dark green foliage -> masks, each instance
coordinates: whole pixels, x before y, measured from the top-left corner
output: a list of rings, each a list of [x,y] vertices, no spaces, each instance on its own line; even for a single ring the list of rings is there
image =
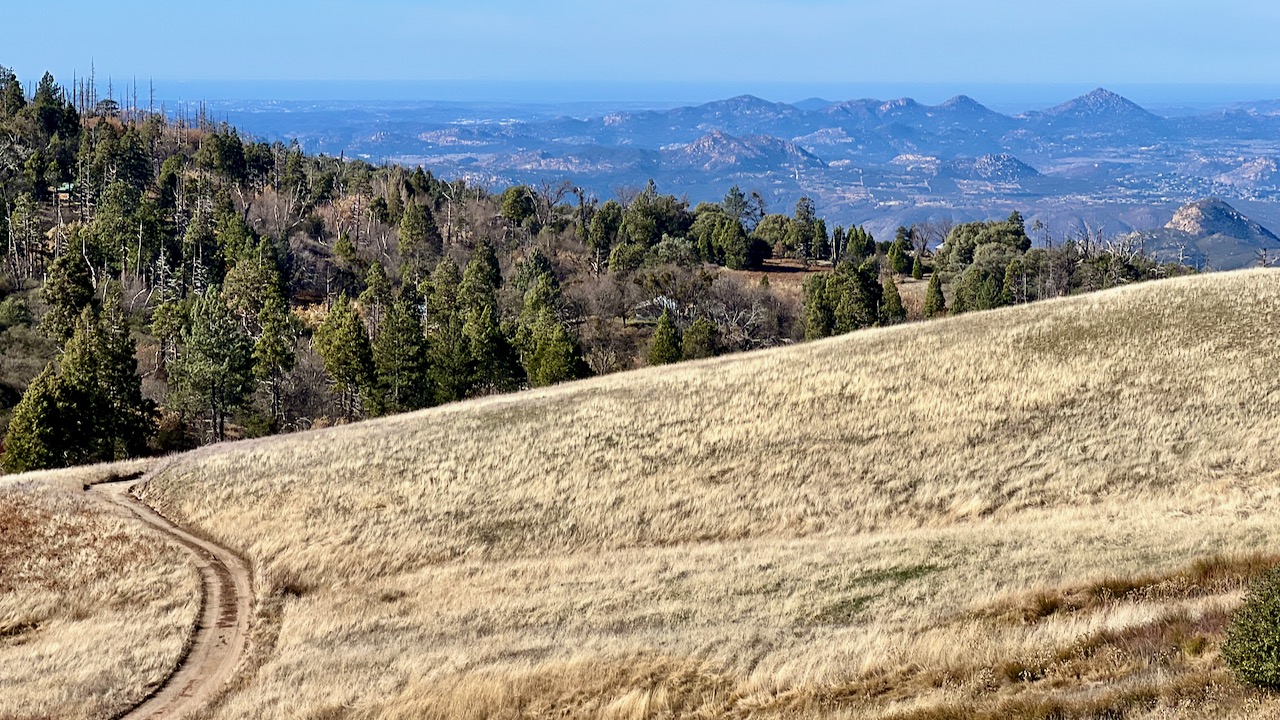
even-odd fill
[[[806,281],[804,287],[804,300],[806,312],[806,339],[813,339],[846,333],[860,328],[873,326],[880,322],[883,289],[878,277],[880,273],[873,259],[855,267],[851,262],[841,262],[834,272],[812,275]]]
[[[682,359],[681,337],[679,328],[677,327],[669,310],[665,310],[660,317],[652,339],[647,358],[650,366],[661,365],[677,362]]]
[[[480,391],[486,393],[507,392],[518,388],[524,379],[524,372],[518,361],[514,348],[497,321],[495,308],[486,307],[470,313],[463,327],[463,333],[466,339],[473,369],[475,387]]]
[[[373,381],[373,363],[371,346],[364,325],[354,307],[345,294],[341,294],[334,304],[325,320],[316,331],[314,340],[316,349],[323,360],[326,373],[339,394],[341,411],[346,419],[351,420],[359,411],[361,394],[367,392]]]
[[[219,287],[215,285],[194,300],[191,308],[190,323],[181,333],[181,350],[170,377],[174,392],[182,405],[207,413],[212,438],[216,441],[225,440],[225,425],[229,414],[243,404],[252,388],[253,376],[253,361],[250,341],[233,314],[223,301]]]
[[[1242,605],[1235,613],[1228,628],[1222,650],[1223,659],[1241,681],[1264,689],[1280,691],[1280,569],[1274,569],[1251,587]]]
[[[65,437],[56,390],[56,375],[53,363],[49,363],[41,373],[30,384],[16,408],[4,439],[5,452],[0,461],[5,472],[17,473],[40,469],[65,466],[63,443]]]
[[[459,300],[461,277],[456,263],[449,256],[439,262],[426,286],[426,333],[429,357],[429,372],[437,403],[445,403],[465,399],[470,393],[474,384],[474,369],[466,335],[464,334],[465,312]]]
[[[881,324],[892,325],[905,322],[907,315],[896,284],[891,276],[886,275],[883,281],[883,303],[881,309]]]
[[[429,208],[414,202],[406,206],[399,228],[399,248],[402,261],[420,273],[426,266],[430,259],[438,256],[442,250],[442,239],[432,213]]]
[[[296,340],[300,332],[299,324],[279,297],[271,297],[264,303],[257,318],[260,334],[253,348],[253,374],[267,385],[270,396],[270,411],[272,419],[279,420],[282,415],[282,386],[285,375],[296,366]]]
[[[923,311],[925,318],[932,318],[946,313],[947,309],[944,296],[941,285],[941,277],[936,271],[931,277],[926,293]]]
[[[136,371],[135,348],[114,295],[110,297],[104,319],[86,307],[77,319],[55,372],[51,363],[29,387],[18,405],[6,436],[4,466],[10,472],[91,463],[132,457],[146,453],[148,440],[155,432],[155,406],[141,395],[141,380]]]
[[[95,305],[95,298],[91,272],[87,262],[79,252],[69,251],[57,259],[50,268],[49,277],[43,289],[43,297],[49,309],[41,322],[41,328],[45,334],[59,344],[65,343],[71,336],[77,319],[85,308]]]
[[[918,255],[914,257],[912,264],[911,273],[912,278],[918,280],[922,279],[924,274],[924,266],[919,256]]]
[[[416,308],[415,298],[402,296],[390,304],[372,345],[372,357],[377,389],[373,394],[373,409],[376,414],[385,414],[418,409],[430,405],[434,397],[430,383],[426,341],[420,316]]]
[[[534,326],[530,334],[529,351],[525,362],[529,383],[535,387],[547,386],[566,381],[587,377],[589,373],[578,342],[562,323],[549,321],[545,318]]]
[[[681,352],[682,358],[688,360],[710,357],[718,355],[718,339],[719,329],[713,321],[704,316],[699,316],[684,332],[681,345]]]
[[[911,270],[912,259],[908,252],[908,241],[900,236],[890,247],[887,257],[888,261],[893,272],[902,275]]]

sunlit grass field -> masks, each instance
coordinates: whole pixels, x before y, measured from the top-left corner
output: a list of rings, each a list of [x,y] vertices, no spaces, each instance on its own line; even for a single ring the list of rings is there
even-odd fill
[[[200,603],[198,575],[183,550],[131,519],[83,494],[82,483],[97,481],[112,472],[132,472],[142,464],[122,465],[0,478],[0,718],[107,718],[132,706],[168,675],[178,661],[195,622]]]
[[[1279,706],[1234,682],[1219,658],[1222,630],[1249,579],[1272,564],[1280,529],[1280,272],[1251,271],[1159,282],[1058,301],[854,334],[810,344],[635,372],[304,434],[213,447],[162,462],[143,495],[171,517],[245,554],[254,564],[264,608],[254,669],[206,715],[218,718],[846,717],[850,718],[1259,717]]]
[[[1222,629],[1249,578],[1268,565],[1280,533],[1280,272],[1254,271],[1162,282],[1053,302],[857,334],[800,346],[632,373],[306,434],[209,449],[167,463],[149,484],[147,499],[249,556],[262,575],[261,591],[286,597],[271,658],[213,717],[852,717],[1255,716],[1264,700],[1232,681],[1217,654]]]

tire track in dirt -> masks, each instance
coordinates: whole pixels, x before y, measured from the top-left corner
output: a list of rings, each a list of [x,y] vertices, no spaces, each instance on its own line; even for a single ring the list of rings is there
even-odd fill
[[[232,677],[247,651],[252,605],[252,586],[250,570],[246,562],[230,550],[198,537],[176,526],[131,493],[136,477],[124,480],[93,485],[87,488],[178,543],[189,552],[201,578],[201,606],[197,622],[184,654],[170,676],[154,689],[132,709],[118,716],[122,720],[146,720],[183,717],[205,706]]]

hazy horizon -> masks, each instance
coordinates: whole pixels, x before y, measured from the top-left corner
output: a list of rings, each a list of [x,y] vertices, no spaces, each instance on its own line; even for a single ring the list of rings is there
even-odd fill
[[[925,104],[937,104],[957,95],[966,95],[995,110],[1010,113],[1047,108],[1102,86],[1148,108],[1170,111],[1214,108],[1239,103],[1280,99],[1280,84],[1052,83],[756,83],[734,82],[491,82],[353,80],[344,81],[252,80],[170,80],[116,76],[97,70],[96,77],[100,97],[108,97],[109,87],[117,100],[130,99],[136,81],[139,106],[147,107],[153,87],[155,106],[165,105],[171,110],[178,104],[253,102],[428,103],[530,106],[547,105],[662,107],[704,103],[747,94],[775,102],[794,103],[815,99],[837,102],[862,98],[891,99],[909,97]],[[90,73],[74,69],[69,76],[54,76],[65,87]],[[42,74],[18,70],[20,79],[32,87]]]

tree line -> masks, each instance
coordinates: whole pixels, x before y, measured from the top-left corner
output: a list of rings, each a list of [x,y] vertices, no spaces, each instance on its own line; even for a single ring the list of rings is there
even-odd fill
[[[634,368],[776,345],[909,319],[895,278],[932,276],[923,316],[992,307],[1148,277],[1139,259],[1056,248],[1028,248],[1021,220],[956,226],[938,249],[905,227],[892,243],[879,243],[862,228],[829,227],[806,197],[788,214],[770,213],[761,194],[732,187],[721,202],[695,205],[648,184],[604,200],[568,182],[512,186],[495,193],[465,182],[440,180],[427,170],[306,154],[295,144],[257,142],[225,124],[179,120],[66,91],[47,73],[28,97],[13,72],[0,67],[0,350],[0,405],[6,405],[3,466],[12,471],[172,451],[229,438],[291,431]],[[773,287],[759,269],[773,257],[813,268],[799,293]]]

